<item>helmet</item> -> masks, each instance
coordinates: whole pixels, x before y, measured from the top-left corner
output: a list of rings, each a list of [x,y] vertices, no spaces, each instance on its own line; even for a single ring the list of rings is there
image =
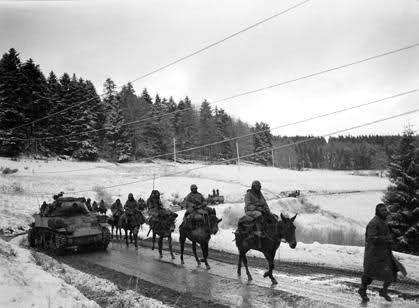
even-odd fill
[[[260,181],[256,180],[254,181],[253,181],[251,186],[253,187],[257,186],[261,187],[261,185]]]
[[[190,187],[191,190],[196,189],[198,189],[197,186],[198,185],[192,184]]]

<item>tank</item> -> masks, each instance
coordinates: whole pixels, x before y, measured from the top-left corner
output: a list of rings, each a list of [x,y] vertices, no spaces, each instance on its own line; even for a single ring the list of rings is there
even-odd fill
[[[89,211],[86,206],[84,198],[64,197],[60,197],[52,203],[41,209],[40,214],[34,214],[35,221],[30,226],[28,233],[28,239],[29,245],[55,254],[63,254],[65,251],[84,248],[89,249],[101,249],[106,250],[111,238],[109,229],[105,217]]]

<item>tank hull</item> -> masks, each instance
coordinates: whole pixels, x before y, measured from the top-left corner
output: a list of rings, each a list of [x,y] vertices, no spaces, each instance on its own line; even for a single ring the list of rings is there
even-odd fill
[[[108,224],[100,221],[97,215],[89,212],[88,214],[68,217],[63,216],[45,217],[38,214],[34,215],[35,221],[32,225],[28,233],[28,239],[30,246],[56,254],[62,254],[69,250],[80,249],[88,250],[99,249],[106,249],[110,241],[110,233]]]

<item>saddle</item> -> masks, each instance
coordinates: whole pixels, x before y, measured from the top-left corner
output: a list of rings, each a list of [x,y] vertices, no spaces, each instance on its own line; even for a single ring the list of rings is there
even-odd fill
[[[243,216],[239,219],[237,231],[236,229],[235,234],[246,238],[255,237],[260,238],[265,237],[265,233],[270,233],[271,226],[275,224],[278,219],[278,216],[274,214],[268,215],[263,215],[262,233],[261,235],[256,228],[257,219],[247,215]]]

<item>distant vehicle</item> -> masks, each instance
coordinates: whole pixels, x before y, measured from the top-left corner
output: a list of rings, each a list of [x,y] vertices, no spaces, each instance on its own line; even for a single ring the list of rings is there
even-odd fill
[[[59,197],[53,203],[48,205],[44,212],[39,214],[34,214],[35,222],[31,224],[28,233],[28,239],[29,245],[56,254],[61,254],[70,249],[78,249],[83,247],[90,249],[106,249],[110,241],[111,237],[108,225],[101,216],[89,211],[86,206],[84,198],[64,197]]]
[[[289,197],[291,197],[295,198],[300,196],[300,190],[296,190],[294,191],[290,192],[286,195]]]
[[[214,205],[223,204],[224,202],[224,196],[209,196],[207,199],[207,204],[210,205]]]

